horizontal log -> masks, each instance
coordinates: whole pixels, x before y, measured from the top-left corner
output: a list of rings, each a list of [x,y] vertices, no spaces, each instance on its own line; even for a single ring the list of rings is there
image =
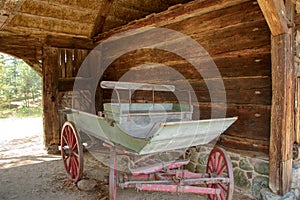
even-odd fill
[[[268,141],[270,134],[270,106],[266,105],[257,105],[253,104],[251,105],[243,104],[239,105],[235,104],[227,104],[226,116],[229,117],[237,116],[238,120],[226,131],[225,135],[243,138],[254,139]],[[217,103],[213,105],[200,103],[200,116],[204,119],[211,118],[211,110],[213,106],[216,110],[218,114],[218,110],[223,110],[222,104],[218,105]],[[218,117],[224,117],[223,115]],[[219,113],[222,114],[222,112]]]
[[[258,6],[254,5],[253,6],[253,1],[242,3],[224,9],[216,10],[206,13],[198,15],[196,12],[188,18],[169,22],[162,27],[178,31],[185,34],[193,37],[195,33],[197,34],[216,30],[240,24],[244,24],[255,21],[260,21],[264,19],[261,11]],[[261,27],[257,27],[258,29]]]
[[[118,28],[114,30],[108,31],[95,37],[95,40],[99,43],[111,36],[118,33],[138,28],[150,26],[161,26],[192,17],[192,16],[199,15],[207,13],[218,10],[223,9],[249,1],[250,0],[239,0],[233,1],[229,0],[221,1],[206,1],[208,0],[203,1],[197,0],[199,1],[194,1],[180,6],[176,6],[175,8],[156,14],[147,17],[130,23],[123,27]]]
[[[48,45],[55,47],[65,48],[76,49],[85,49],[90,50],[94,48],[94,45],[92,40],[83,38],[75,37],[58,36],[54,35],[47,35],[45,39],[45,44]]]
[[[259,48],[270,44],[270,32],[265,21],[261,20],[262,21],[257,21],[239,24],[234,26],[221,29],[218,31],[212,32],[208,35],[204,34],[193,35],[192,38],[196,40],[210,55],[212,55],[240,50],[255,48]]]
[[[110,15],[114,16],[120,19],[122,19],[128,22],[144,17],[153,12],[148,12],[144,10],[137,8],[137,5],[129,6],[124,5],[125,1],[122,5],[122,2],[118,1],[115,1],[110,11]],[[162,9],[162,7],[159,7],[159,9]],[[141,2],[143,1],[139,1],[139,3]],[[146,4],[142,5],[145,6],[145,5]],[[130,13],[130,15],[127,14]]]
[[[224,134],[222,134],[219,139],[217,143],[220,146],[231,152],[233,152],[250,157],[258,157],[266,159],[270,158],[269,157],[269,142],[260,140],[243,138],[235,137],[231,137]]]
[[[50,30],[34,27],[29,27],[28,25],[22,26],[24,25],[15,25],[11,26],[5,26],[5,31],[16,32],[20,32],[24,34],[40,35],[41,36],[49,35],[62,36],[80,38],[85,38],[86,40],[87,36],[85,35],[80,34],[82,33],[78,33],[66,32],[58,30]]]
[[[170,85],[174,85],[176,89],[175,92],[176,96],[168,93],[155,93],[156,100],[162,102],[166,100],[171,101],[188,101],[188,93],[183,91],[194,91],[198,102],[211,102],[212,94],[215,102],[224,101],[223,95],[225,91],[226,99],[227,103],[246,104],[254,104],[271,105],[271,82],[270,77],[248,77],[230,78],[221,80],[211,79],[204,81],[203,79],[195,80],[183,80],[165,81],[162,75],[161,79],[151,79],[150,82],[141,79],[135,80],[133,76],[129,76],[129,80],[124,79],[121,81],[127,81],[144,83],[165,84]],[[135,100],[143,99],[146,101],[152,101],[152,92],[145,92],[137,91],[133,94],[132,99]],[[104,91],[104,99],[111,95],[111,91]],[[222,88],[222,80],[224,84],[224,88]],[[153,76],[150,72],[148,76]],[[208,86],[210,87],[210,91],[208,90]]]
[[[37,0],[39,1],[43,1],[49,3],[47,4],[57,5],[64,8],[69,9],[86,10],[90,11],[94,11],[96,9],[94,8],[99,8],[101,4],[101,1],[95,0],[89,0],[88,4],[86,1],[78,1],[60,0]]]
[[[72,21],[58,20],[60,19],[41,17],[37,17],[33,15],[23,14],[17,14],[12,20],[9,25],[10,26],[14,27],[15,26],[19,26],[38,29],[48,31],[55,31],[65,33],[67,34],[80,35],[88,36],[90,32],[92,29],[92,24],[79,23]]]
[[[31,1],[25,1],[18,12],[21,13],[25,13],[35,15],[38,17],[40,16],[45,17],[53,17],[55,14],[55,18],[66,20],[75,21],[83,23],[90,23],[95,20],[96,14],[95,10],[88,10],[76,9],[75,7],[71,9],[62,9],[64,8],[60,5],[56,4],[51,4],[46,1],[35,0]]]
[[[73,89],[74,84],[75,80],[75,76],[74,78],[60,78],[58,81],[58,88],[59,92],[72,91]],[[89,78],[82,78],[76,77],[76,83],[78,80],[78,88],[76,89],[89,90],[90,88],[90,83],[91,79]],[[79,87],[80,86],[82,87]]]
[[[165,37],[160,37],[160,33],[154,29],[146,30],[142,32],[133,32],[125,37],[105,43],[105,51],[102,52],[104,58],[115,60],[120,53],[124,54],[126,49],[130,50],[127,43],[131,43],[130,47],[159,49],[168,47],[172,52],[182,54],[187,58],[184,59],[194,59],[195,63],[204,57],[207,57],[207,53],[213,57],[214,55],[219,54],[236,51],[240,51],[250,49],[259,49],[270,45],[270,32],[264,19],[260,21],[255,21],[234,25],[224,28],[202,33],[198,32],[191,36],[199,45],[194,45],[193,48],[187,42],[190,38],[186,36],[182,35],[167,33],[167,39]],[[203,49],[208,53],[203,52],[200,56],[197,49]],[[260,26],[260,30],[256,28]]]
[[[163,66],[167,66],[172,68],[185,77],[191,79],[199,78],[200,76],[195,67],[182,58],[170,52],[154,49],[143,49],[125,54],[113,62],[105,71],[104,76],[110,77],[115,80],[121,77],[131,69],[131,73],[139,73],[144,74],[145,69],[147,72],[162,70]],[[223,77],[255,76],[270,76],[271,72],[270,69],[270,50],[269,46],[257,49],[248,49],[239,51],[229,52],[212,56],[212,60],[214,61],[215,65]],[[200,68],[198,71],[205,73],[207,77],[215,77],[215,74],[210,74],[208,70],[204,69],[211,67],[211,64],[207,65],[207,58],[199,59]]]

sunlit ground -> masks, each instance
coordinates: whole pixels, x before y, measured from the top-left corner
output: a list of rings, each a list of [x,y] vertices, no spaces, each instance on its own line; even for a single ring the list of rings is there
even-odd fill
[[[59,156],[51,156],[47,155],[44,149],[43,140],[43,134],[42,117],[37,117],[35,118],[18,118],[0,119],[0,169],[20,166],[25,165],[38,163],[55,159],[59,159]]]

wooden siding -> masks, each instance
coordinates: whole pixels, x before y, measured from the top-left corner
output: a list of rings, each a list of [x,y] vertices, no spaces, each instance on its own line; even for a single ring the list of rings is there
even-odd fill
[[[227,117],[238,116],[238,121],[221,137],[220,144],[221,145],[235,151],[244,153],[248,155],[260,155],[265,156],[268,154],[270,126],[271,80],[270,31],[262,13],[256,1],[241,1],[232,6],[230,1],[223,1],[224,6],[207,4],[203,3],[203,8],[197,8],[194,12],[189,10],[189,15],[180,16],[176,16],[176,8],[157,15],[150,20],[145,19],[132,24],[130,28],[139,27],[141,23],[145,26],[158,26],[178,31],[187,35],[195,40],[206,49],[216,64],[222,76],[226,90],[227,100]],[[200,118],[210,118],[212,106],[222,106],[222,102],[218,105],[211,105],[209,93],[204,81],[201,76],[190,64],[180,57],[169,52],[155,49],[141,49],[126,54],[120,57],[105,71],[103,80],[117,80],[126,77],[126,73],[130,73],[129,81],[171,84],[180,87],[181,83],[178,77],[174,77],[159,64],[156,65],[152,63],[159,63],[172,68],[181,74],[192,86],[198,98],[200,111]],[[107,91],[104,91],[104,98],[107,102],[112,95]],[[110,33],[99,35],[100,41],[105,39]],[[164,21],[166,17],[172,15],[174,20]],[[212,83],[215,77],[213,75],[207,80]],[[171,95],[169,101],[177,101]],[[146,98],[146,93],[139,96]],[[164,101],[163,97],[159,97],[161,101]],[[120,33],[122,29],[115,31]],[[137,93],[135,98],[139,97]],[[151,65],[147,67],[147,63]]]

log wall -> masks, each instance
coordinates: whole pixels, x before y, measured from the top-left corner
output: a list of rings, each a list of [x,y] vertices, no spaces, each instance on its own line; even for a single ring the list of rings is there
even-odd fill
[[[76,104],[81,106],[83,110],[90,110],[90,105],[88,104],[76,101],[78,95],[86,97],[86,99],[91,99],[90,95],[88,91],[88,87],[76,94],[72,94],[74,81],[81,64],[88,53],[88,50],[71,49],[52,47],[44,47],[43,50],[43,111],[44,137],[44,141],[49,153],[56,153],[58,150],[58,146],[60,143],[60,133],[61,127],[65,120],[64,116],[58,110],[67,107],[72,107],[72,104]],[[80,81],[88,81],[88,74],[87,77],[79,77]]]
[[[181,32],[189,36],[203,46],[210,55],[217,66],[223,79],[227,97],[227,117],[238,116],[238,121],[223,134],[219,143],[223,146],[234,151],[248,155],[254,155],[267,156],[269,152],[271,93],[271,63],[270,40],[270,31],[262,13],[256,1],[223,1],[215,5],[206,1],[201,1],[201,6],[197,7],[200,1],[195,1],[196,6],[185,7],[167,11],[150,18],[139,21],[127,27],[136,28],[142,26],[158,26]],[[177,88],[181,86],[180,76],[170,73],[165,66],[170,67],[178,72],[183,78],[189,82],[196,94],[199,103],[193,105],[200,108],[200,119],[210,118],[212,106],[223,108],[223,102],[212,105],[207,87],[201,75],[186,61],[177,55],[157,49],[140,49],[128,53],[115,60],[105,72],[103,78],[105,80],[125,80],[129,81],[174,84]],[[110,101],[111,93],[104,91],[104,101]],[[160,101],[168,100],[175,103],[177,98],[166,98],[158,96]],[[147,94],[137,94],[133,98],[137,99],[140,97],[147,98]],[[207,81],[212,82],[217,78],[212,75]],[[194,11],[188,10],[188,8],[195,9]],[[218,90],[210,92],[218,93]]]

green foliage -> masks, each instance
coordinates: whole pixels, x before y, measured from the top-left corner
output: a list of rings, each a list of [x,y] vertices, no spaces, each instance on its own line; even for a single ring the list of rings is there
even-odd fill
[[[36,113],[37,107],[40,107],[41,93],[41,78],[24,62],[15,58],[0,54],[0,110],[0,117],[5,117],[13,115],[24,115],[25,111],[28,111],[28,113]],[[33,106],[35,108],[29,108]]]

